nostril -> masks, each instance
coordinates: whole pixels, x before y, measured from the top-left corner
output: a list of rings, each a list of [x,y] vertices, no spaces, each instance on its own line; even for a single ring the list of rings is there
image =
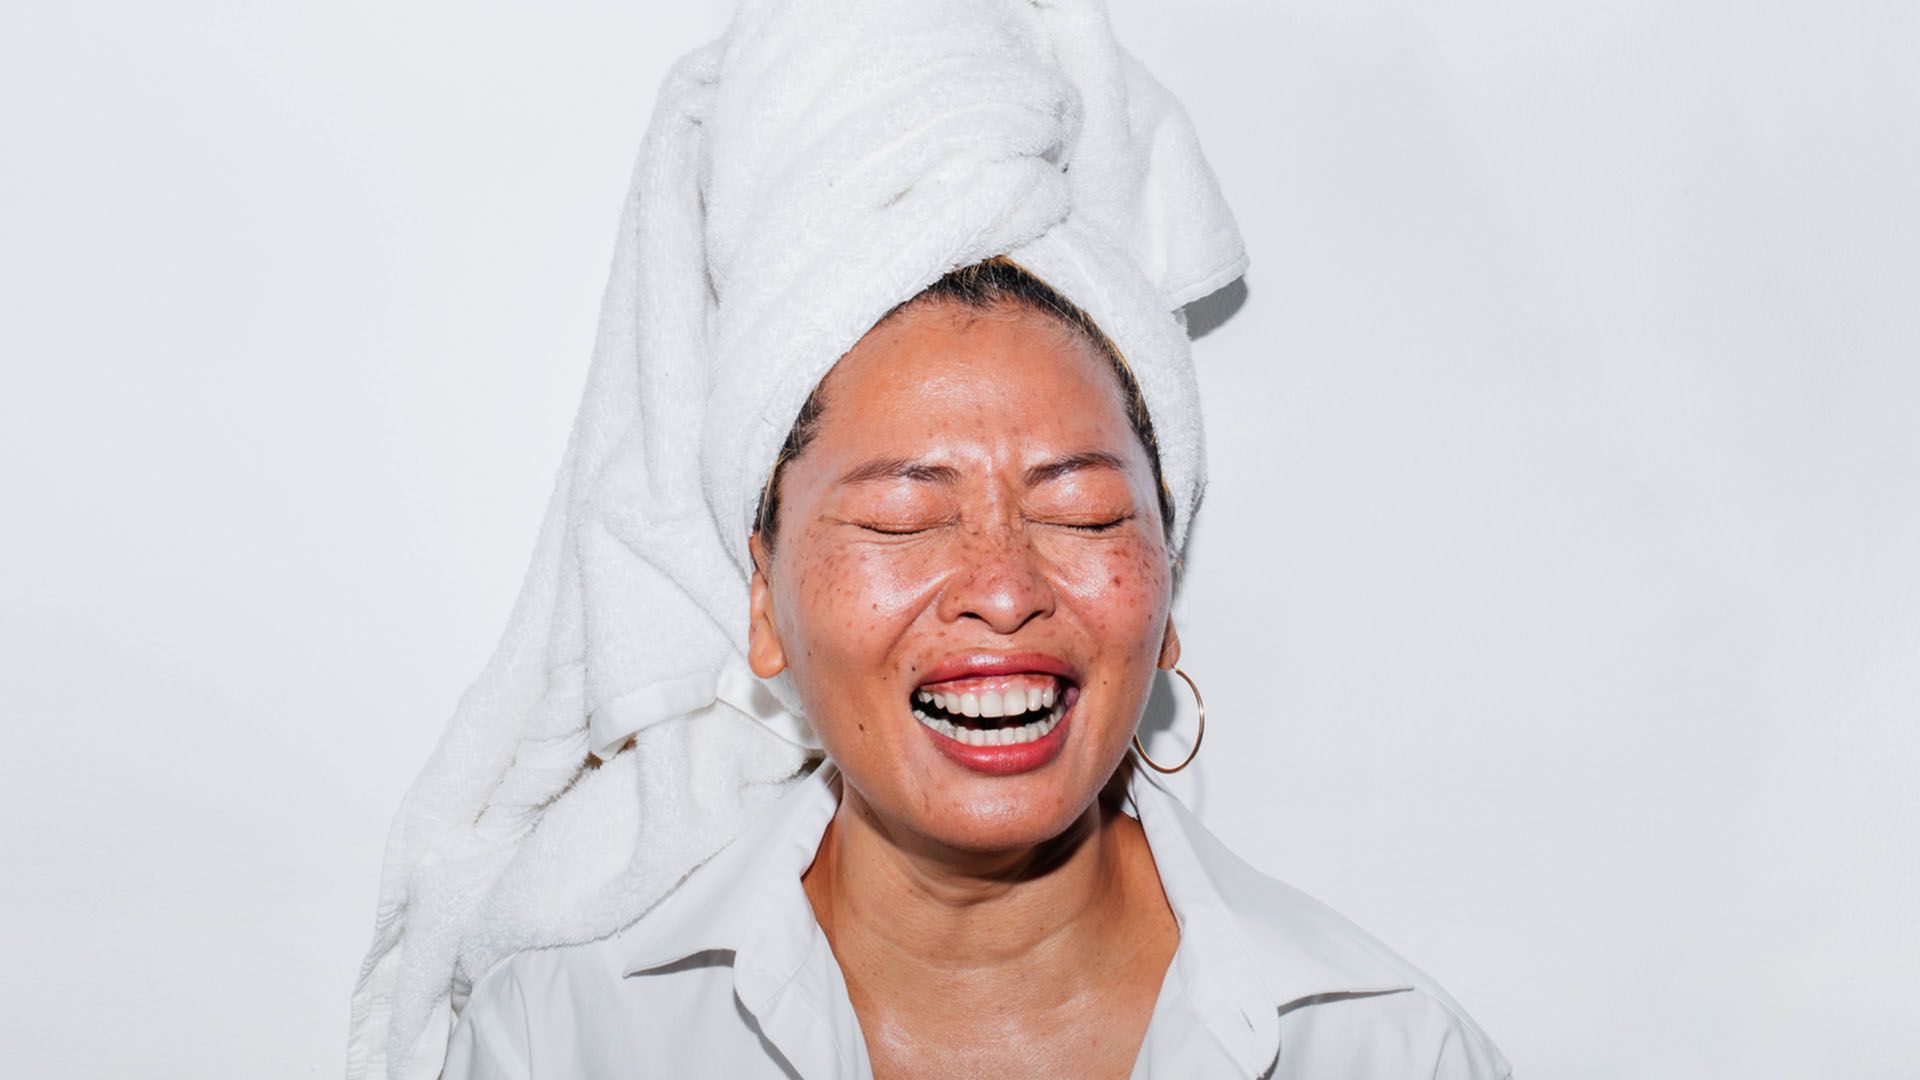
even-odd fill
[[[987,623],[1002,632],[1011,632],[1037,615],[1050,611],[1053,605],[1053,591],[1040,580],[1015,581],[1001,578],[990,586],[964,589],[955,597],[958,616],[971,616]]]

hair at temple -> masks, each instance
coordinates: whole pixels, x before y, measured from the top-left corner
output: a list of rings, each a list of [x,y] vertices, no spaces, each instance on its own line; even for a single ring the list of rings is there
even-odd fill
[[[944,300],[982,311],[1020,305],[1049,316],[1085,338],[1107,361],[1121,384],[1128,421],[1146,454],[1152,470],[1163,529],[1171,533],[1173,512],[1171,492],[1163,479],[1155,434],[1143,395],[1132,372],[1114,344],[1087,313],[1030,272],[1002,255],[951,271],[913,297],[893,307],[880,323],[914,306]],[[820,390],[817,386],[801,409],[776,460],[769,482],[762,492],[756,516],[756,527],[767,550],[772,551],[778,524],[778,485],[785,464],[800,454],[815,436],[823,407]]]

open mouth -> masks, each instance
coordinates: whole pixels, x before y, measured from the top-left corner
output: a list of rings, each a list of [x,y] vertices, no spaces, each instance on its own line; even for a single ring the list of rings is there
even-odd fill
[[[1017,746],[1042,740],[1058,726],[1075,692],[1071,683],[1057,675],[1021,674],[959,679],[918,687],[912,695],[912,711],[917,721],[946,738],[972,747]]]

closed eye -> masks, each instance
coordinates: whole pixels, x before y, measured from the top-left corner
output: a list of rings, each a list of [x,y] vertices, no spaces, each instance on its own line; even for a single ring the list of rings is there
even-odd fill
[[[1059,522],[1063,526],[1076,531],[1099,534],[1112,531],[1132,519],[1134,514],[1128,513],[1109,520],[1092,522]]]
[[[945,522],[920,523],[900,523],[869,521],[856,521],[850,520],[845,522],[867,532],[879,535],[901,537],[917,535],[930,532]]]

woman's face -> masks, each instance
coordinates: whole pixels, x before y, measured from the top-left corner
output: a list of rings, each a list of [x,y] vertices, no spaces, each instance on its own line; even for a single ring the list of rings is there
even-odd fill
[[[982,311],[939,300],[911,306],[868,333],[833,369],[821,388],[822,410],[813,440],[781,473],[777,542],[770,554],[755,536],[750,661],[763,678],[786,669],[827,751],[859,798],[887,827],[966,851],[1005,851],[1060,836],[1086,810],[1123,758],[1157,666],[1172,666],[1179,650],[1170,620],[1171,570],[1150,464],[1127,420],[1119,380],[1094,346],[1049,316],[1018,305]]]

